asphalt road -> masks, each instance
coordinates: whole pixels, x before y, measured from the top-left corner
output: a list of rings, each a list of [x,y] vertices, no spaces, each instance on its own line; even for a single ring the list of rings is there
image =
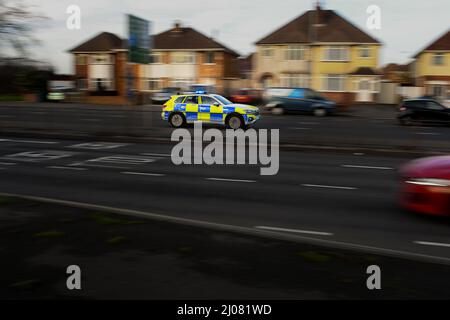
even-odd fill
[[[208,166],[204,165],[174,166],[170,157],[171,145],[143,144],[107,144],[85,145],[86,141],[45,140],[17,138],[1,136],[0,141],[0,192],[46,197],[148,212],[197,220],[258,229],[311,238],[445,258],[450,258],[450,225],[448,219],[435,219],[414,214],[399,209],[396,202],[397,194],[397,168],[410,159],[406,156],[393,157],[346,153],[282,151],[280,155],[280,172],[274,176],[260,176],[259,166]]]
[[[420,127],[422,126],[404,127],[397,124],[395,113],[380,107],[380,112],[353,112],[356,116],[345,115],[321,118],[305,115],[295,115],[275,116],[268,114],[263,115],[262,120],[256,124],[256,128],[280,129],[280,141],[285,144],[292,144],[324,146],[402,149],[435,152],[450,152],[450,128],[442,126]],[[24,103],[1,103],[0,108],[0,130],[6,133],[22,131],[63,134],[86,134],[97,137],[127,136],[136,137],[153,137],[167,139],[172,131],[169,125],[160,118],[161,106],[137,106],[133,107],[91,106],[46,103],[33,105]]]

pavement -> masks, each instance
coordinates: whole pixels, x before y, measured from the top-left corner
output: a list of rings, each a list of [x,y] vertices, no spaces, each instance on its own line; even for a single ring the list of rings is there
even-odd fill
[[[415,153],[450,153],[450,128],[441,126],[425,127],[401,127],[395,119],[395,108],[391,106],[377,106],[365,105],[352,107],[349,112],[337,116],[318,118],[307,115],[296,115],[274,116],[266,113],[254,128],[280,129],[280,147],[299,146],[307,146],[341,148],[360,148],[369,150],[401,151]],[[43,103],[39,104],[19,103],[0,103],[0,132],[4,134],[41,137],[60,137],[72,139],[101,139],[155,142],[167,142],[173,130],[167,123],[161,120],[160,115],[161,106],[93,106],[73,104]]]
[[[450,245],[449,220],[426,217],[401,210],[397,204],[398,181],[397,168],[414,157],[406,154],[384,156],[359,153],[339,152],[280,151],[280,172],[274,176],[260,176],[260,167],[255,165],[232,165],[222,166],[190,165],[174,166],[170,157],[172,145],[166,144],[101,143],[101,141],[85,141],[28,139],[2,136],[0,143],[0,192],[36,196],[139,211],[161,216],[229,226],[233,229],[240,228],[296,238],[300,241],[319,243],[338,248],[346,248],[443,263],[450,261]]]
[[[450,295],[449,266],[344,250],[244,234],[158,221],[130,215],[115,214],[96,208],[83,208],[12,197],[0,196],[0,248],[2,256],[2,264],[0,278],[0,300],[31,299],[37,300],[54,299],[121,299],[184,300],[181,305],[187,300],[238,299],[256,300],[343,299],[448,299]],[[380,290],[368,290],[366,283],[368,277],[367,268],[374,265],[381,267]],[[78,266],[81,272],[80,283],[81,290],[68,290],[66,281],[69,276],[65,270],[72,265]],[[270,302],[259,302],[270,305],[273,316],[282,313],[286,306],[274,305]],[[223,309],[219,304],[210,303],[213,315],[219,315]],[[178,309],[174,306],[163,308],[164,312]]]

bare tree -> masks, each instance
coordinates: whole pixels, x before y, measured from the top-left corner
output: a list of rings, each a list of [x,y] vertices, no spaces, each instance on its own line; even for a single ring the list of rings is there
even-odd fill
[[[36,7],[28,5],[24,0],[0,0],[0,55],[4,54],[4,50],[11,48],[19,54],[26,57],[27,48],[31,44],[37,44],[39,41],[33,36],[33,32],[40,21],[41,22],[46,19],[46,17],[36,12]]]

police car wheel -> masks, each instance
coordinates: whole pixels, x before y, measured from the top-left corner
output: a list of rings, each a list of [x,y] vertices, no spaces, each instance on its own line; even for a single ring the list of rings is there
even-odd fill
[[[244,126],[243,122],[241,118],[237,116],[230,116],[227,121],[227,126],[231,129],[235,129],[233,130],[239,129],[243,127],[245,127]]]
[[[183,115],[178,113],[174,114],[172,114],[169,119],[170,124],[174,127],[176,128],[180,128],[180,127],[184,126],[185,122],[185,119]]]

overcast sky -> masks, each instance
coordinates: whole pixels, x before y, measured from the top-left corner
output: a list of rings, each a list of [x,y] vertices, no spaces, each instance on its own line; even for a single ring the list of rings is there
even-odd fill
[[[153,22],[152,28],[153,33],[158,33],[172,27],[174,20],[181,20],[183,25],[190,26],[209,36],[214,34],[216,39],[244,55],[250,53],[255,49],[253,43],[314,6],[315,1],[309,0],[135,0],[28,0],[29,3],[37,5],[38,10],[51,18],[36,32],[36,36],[42,41],[41,45],[33,50],[34,58],[43,59],[50,62],[61,73],[73,73],[70,56],[66,51],[102,31],[112,32],[122,37],[126,35],[125,13],[130,13],[149,20]],[[450,28],[450,0],[327,0],[322,2],[325,9],[332,9],[384,43],[381,55],[382,65],[391,62],[403,63],[408,62],[411,56],[441,35]],[[81,30],[67,30],[66,25],[67,15],[66,10],[70,4],[78,5],[81,10]],[[369,5],[378,5],[381,9],[381,30],[367,30],[366,23],[368,16],[366,10]]]

